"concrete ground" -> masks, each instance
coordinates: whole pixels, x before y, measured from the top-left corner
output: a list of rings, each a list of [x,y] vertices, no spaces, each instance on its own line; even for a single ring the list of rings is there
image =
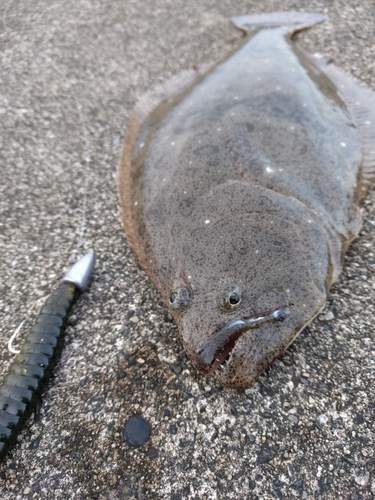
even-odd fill
[[[77,253],[94,250],[98,258],[92,287],[78,302],[71,318],[63,354],[34,421],[30,419],[11,453],[0,465],[1,499],[112,499],[123,498],[146,499],[373,499],[375,495],[374,445],[375,375],[374,313],[375,285],[375,189],[364,202],[364,229],[349,250],[340,280],[333,288],[324,313],[305,331],[285,354],[249,390],[236,391],[219,388],[196,372],[182,351],[176,328],[152,285],[126,245],[118,215],[115,175],[124,130],[135,101],[146,91],[194,63],[216,60],[234,48],[243,36],[228,21],[233,15],[276,10],[307,10],[329,14],[329,20],[298,37],[302,47],[333,57],[337,64],[375,89],[375,9],[373,1],[331,1],[266,0],[262,2],[218,0],[123,0],[0,1],[0,153],[0,309],[1,373],[5,373],[12,357],[5,347],[8,337],[24,318],[28,327],[74,257],[78,245],[87,160],[89,155],[85,240]],[[138,413],[152,426],[151,438],[137,449],[124,442],[123,432],[127,420]]]

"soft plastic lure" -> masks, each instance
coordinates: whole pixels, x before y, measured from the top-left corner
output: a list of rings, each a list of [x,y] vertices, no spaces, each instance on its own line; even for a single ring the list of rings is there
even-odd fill
[[[18,436],[25,422],[38,402],[39,398],[61,352],[66,324],[73,305],[80,294],[85,291],[89,283],[95,261],[94,253],[88,253],[75,263],[62,280],[60,285],[47,300],[40,312],[35,323],[11,366],[0,387],[0,460],[4,457]]]

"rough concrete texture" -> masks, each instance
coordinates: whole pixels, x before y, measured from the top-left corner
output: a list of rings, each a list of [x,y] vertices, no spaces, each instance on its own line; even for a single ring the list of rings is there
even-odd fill
[[[1,370],[4,374],[12,357],[5,348],[8,337],[24,318],[30,326],[44,300],[67,269],[78,240],[84,182],[85,142],[75,98],[80,102],[87,127],[91,158],[87,202],[85,240],[78,253],[94,249],[99,258],[90,290],[79,300],[70,321],[63,355],[44,396],[36,420],[30,419],[11,453],[0,465],[0,496],[4,499],[128,498],[141,499],[265,499],[278,498],[371,499],[375,497],[374,442],[375,372],[374,316],[375,280],[375,189],[364,202],[364,227],[347,255],[344,271],[331,293],[325,311],[250,390],[236,391],[216,387],[195,371],[183,353],[174,324],[153,287],[127,247],[119,221],[115,176],[123,134],[133,104],[144,92],[194,63],[216,60],[235,47],[243,35],[228,22],[232,15],[275,10],[306,10],[328,13],[330,20],[299,36],[302,47],[333,57],[337,64],[375,89],[375,11],[374,2],[267,0],[262,2],[218,0],[69,0],[1,1],[0,50],[1,175],[0,180],[0,304]],[[124,442],[123,431],[128,418],[139,413],[153,428],[147,444],[135,449]]]

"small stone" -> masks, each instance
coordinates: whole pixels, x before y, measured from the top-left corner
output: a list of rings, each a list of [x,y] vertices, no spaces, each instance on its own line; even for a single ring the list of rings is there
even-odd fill
[[[250,442],[250,443],[254,443],[256,439],[257,438],[253,435],[251,433],[248,437],[248,438]]]
[[[295,414],[290,414],[289,416],[288,414],[288,419],[295,424],[298,424],[299,419],[298,416],[294,415]]]
[[[28,449],[33,450],[37,449],[38,448],[42,438],[42,434],[40,434],[29,444]]]
[[[257,460],[259,464],[264,464],[269,462],[274,459],[274,458],[277,454],[277,450],[271,446],[267,444],[263,444],[260,451],[258,455],[258,459]]]
[[[140,364],[144,364],[145,362],[146,361],[142,358],[139,358],[135,361]]]
[[[218,438],[218,434],[219,433],[215,432],[211,435],[210,441],[211,439],[211,442],[213,442]]]
[[[152,447],[147,450],[146,454],[149,458],[153,459],[157,458],[159,454],[159,450],[155,448]]]
[[[27,487],[23,490],[23,494],[26,495],[30,494],[31,490],[29,487]]]
[[[370,473],[367,471],[364,472],[364,473],[354,477],[354,481],[358,484],[362,486],[365,486],[368,482],[370,478]]]
[[[319,320],[322,321],[329,321],[333,320],[335,316],[334,315],[332,311],[328,311],[326,314],[322,315],[319,316]]]
[[[291,485],[293,488],[300,489],[303,487],[303,480],[301,479],[302,480],[298,480],[291,484],[293,485]]]
[[[316,425],[319,427],[321,427],[327,423],[328,421],[328,417],[326,415],[322,414],[323,415],[320,415],[316,421]]]
[[[173,373],[176,374],[180,374],[182,371],[182,367],[179,365],[172,365],[170,368]]]
[[[335,317],[332,311],[329,311],[325,316],[325,321],[330,321],[334,319]]]
[[[78,321],[78,319],[76,315],[71,315],[68,320],[70,325],[72,326],[76,326]]]
[[[273,416],[274,415],[268,412],[264,412],[266,413],[263,413],[262,417],[263,415],[263,417],[269,419],[267,418],[272,418]]]
[[[236,474],[233,475],[233,480],[237,480],[245,474],[245,471],[243,470],[238,471]]]
[[[189,446],[193,442],[189,440],[180,440],[179,445],[181,448],[185,448]]]
[[[137,323],[139,322],[139,318],[135,315],[133,316],[128,320],[133,323]]]
[[[169,430],[170,434],[175,435],[177,434],[178,430],[178,429],[177,425],[173,424],[171,424],[169,428]]]
[[[133,415],[127,422],[124,429],[124,439],[126,443],[132,446],[137,447],[141,446],[146,443],[149,439],[151,434],[151,425],[143,419],[142,415]]]

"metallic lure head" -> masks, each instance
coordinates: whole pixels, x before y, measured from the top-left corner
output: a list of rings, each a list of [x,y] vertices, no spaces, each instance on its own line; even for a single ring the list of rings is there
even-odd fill
[[[81,293],[85,291],[89,284],[95,263],[95,253],[87,253],[74,264],[64,276],[62,279],[62,283],[72,283],[79,289]]]

